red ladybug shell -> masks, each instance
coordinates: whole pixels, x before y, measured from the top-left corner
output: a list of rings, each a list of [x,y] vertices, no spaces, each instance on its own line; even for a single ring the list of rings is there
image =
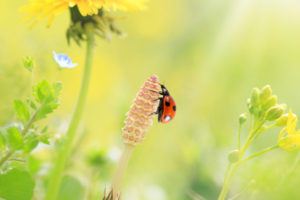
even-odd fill
[[[162,123],[167,123],[171,121],[174,117],[176,113],[176,105],[174,99],[170,96],[169,92],[164,85],[161,85],[162,92],[161,90],[160,94],[163,96],[159,98],[159,105],[156,112],[158,115],[158,121]]]
[[[176,111],[176,106],[175,102],[171,96],[164,96],[163,99],[163,111],[160,121],[163,123],[167,123],[173,119],[175,115]]]

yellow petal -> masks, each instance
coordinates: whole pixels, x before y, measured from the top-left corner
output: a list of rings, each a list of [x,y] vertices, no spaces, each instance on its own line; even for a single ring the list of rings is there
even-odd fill
[[[279,147],[289,152],[291,152],[299,149],[300,147],[300,134],[296,134],[294,135],[289,135],[280,139],[279,139],[278,143]]]
[[[287,132],[290,136],[291,135],[295,134],[295,131],[298,119],[296,119],[298,118],[294,116],[292,110],[290,110],[289,113],[287,123]]]

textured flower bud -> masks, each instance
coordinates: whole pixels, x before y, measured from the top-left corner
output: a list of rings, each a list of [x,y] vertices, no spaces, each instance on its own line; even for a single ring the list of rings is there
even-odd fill
[[[266,113],[266,120],[270,121],[274,121],[281,117],[285,109],[282,105],[278,105],[278,106],[271,107]]]
[[[239,150],[236,149],[236,150],[231,151],[228,155],[228,160],[230,163],[234,163],[238,161],[240,157],[240,153]]]
[[[151,114],[155,112],[157,108],[158,101],[156,100],[159,96],[158,92],[160,91],[160,87],[158,78],[155,74],[148,79],[137,94],[129,111],[127,114],[127,117],[125,121],[125,125],[122,130],[123,130],[123,136],[125,144],[129,144],[134,146],[142,141],[145,137],[146,132],[152,124],[152,118]]]

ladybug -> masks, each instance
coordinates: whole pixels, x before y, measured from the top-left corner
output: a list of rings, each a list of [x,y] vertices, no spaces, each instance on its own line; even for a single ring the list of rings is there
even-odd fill
[[[171,97],[169,92],[166,87],[162,84],[160,84],[161,88],[161,92],[157,92],[163,97],[160,97],[156,100],[159,100],[159,104],[155,113],[152,114],[158,114],[158,122],[164,123],[168,123],[169,122],[174,118],[176,111],[176,105],[174,99]],[[155,92],[157,91],[152,91]]]

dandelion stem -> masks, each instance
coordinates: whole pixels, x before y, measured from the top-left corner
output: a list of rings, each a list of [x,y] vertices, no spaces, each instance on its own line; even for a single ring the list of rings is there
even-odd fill
[[[57,193],[58,193],[65,165],[66,165],[67,159],[71,151],[72,146],[80,120],[82,116],[87,95],[90,80],[92,65],[94,40],[93,25],[88,23],[89,24],[85,24],[85,32],[87,36],[86,56],[85,61],[85,66],[81,84],[80,92],[77,99],[77,103],[74,110],[70,124],[68,130],[66,134],[66,141],[63,146],[58,155],[54,168],[52,172],[47,190],[46,196],[46,200],[53,200],[57,199]]]
[[[113,179],[112,183],[111,190],[113,194],[113,200],[114,200],[117,198],[120,185],[127,167],[129,159],[133,151],[135,146],[129,144],[125,144],[125,146],[124,150],[122,154],[119,162],[115,173]]]

